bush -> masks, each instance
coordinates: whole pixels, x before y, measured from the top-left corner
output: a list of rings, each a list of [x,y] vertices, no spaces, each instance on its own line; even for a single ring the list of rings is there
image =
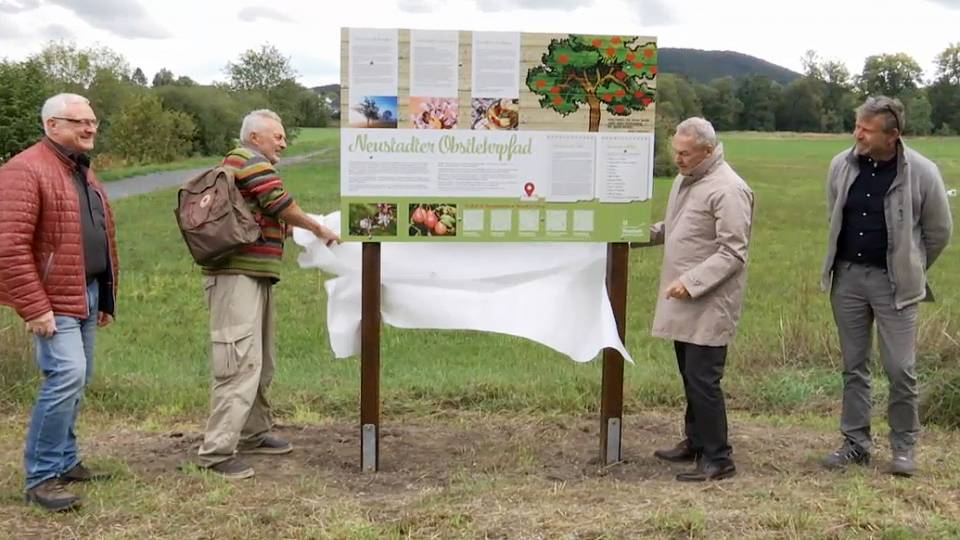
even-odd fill
[[[674,104],[667,102],[657,104],[657,111],[655,127],[655,149],[654,176],[676,176],[678,170],[674,162],[670,141],[679,121]]]
[[[168,162],[184,157],[190,152],[195,131],[194,121],[187,115],[178,111],[164,111],[159,100],[154,95],[144,95],[135,98],[126,105],[113,117],[109,130],[111,145],[110,152],[132,164],[159,162]]]
[[[190,116],[198,128],[193,138],[193,152],[202,155],[216,156],[223,155],[235,146],[238,138],[241,124],[244,115],[252,110],[269,107],[265,96],[252,92],[232,92],[225,88],[214,86],[185,86],[169,85],[156,88],[154,91],[161,101],[165,109],[180,111]]]
[[[48,80],[39,62],[29,62],[15,63],[3,61],[0,65],[0,164],[36,142],[43,134],[40,116],[41,107],[50,92]]]

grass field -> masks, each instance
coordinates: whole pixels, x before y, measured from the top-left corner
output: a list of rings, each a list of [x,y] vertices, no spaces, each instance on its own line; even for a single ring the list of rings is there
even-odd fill
[[[98,171],[98,177],[103,181],[110,181],[157,172],[204,167],[217,162],[223,156],[198,156],[167,163],[132,166],[114,168]],[[338,138],[338,130],[333,128],[301,128],[285,152],[284,156],[293,156],[307,154],[337,144]]]
[[[827,300],[817,289],[825,232],[824,176],[830,157],[850,143],[848,137],[733,134],[723,136],[728,160],[755,190],[757,199],[745,309],[739,335],[730,353],[724,385],[732,413],[731,432],[741,476],[732,481],[705,487],[678,486],[671,480],[677,469],[658,465],[648,455],[678,437],[682,393],[671,344],[648,337],[662,250],[646,249],[631,251],[627,346],[638,363],[626,368],[624,452],[628,463],[607,468],[590,463],[597,451],[600,362],[581,365],[539,345],[513,337],[466,332],[383,329],[382,380],[384,472],[374,476],[357,475],[358,360],[333,360],[325,332],[324,276],[297,269],[294,252],[287,255],[279,295],[279,367],[271,395],[286,433],[300,448],[295,457],[274,467],[259,461],[257,481],[230,485],[189,468],[183,474],[174,467],[191,456],[206,413],[208,381],[206,319],[199,272],[191,265],[169,212],[174,204],[170,190],[116,202],[123,274],[117,324],[98,335],[98,370],[82,415],[81,438],[93,462],[118,472],[119,480],[85,490],[89,507],[80,515],[49,518],[18,503],[22,481],[20,450],[28,411],[37,383],[20,325],[7,310],[0,319],[0,423],[0,535],[13,530],[13,537],[196,538],[344,538],[415,537],[582,538],[663,537],[902,538],[960,536],[960,434],[928,421],[920,456],[923,475],[907,483],[884,476],[885,382],[875,378],[877,466],[833,476],[818,469],[816,458],[835,444],[840,385],[837,342]],[[922,306],[919,371],[927,396],[955,374],[960,345],[960,253],[951,246],[933,269],[930,280],[940,302]],[[338,209],[338,162],[293,165],[282,171],[287,185],[307,211],[326,212]],[[909,140],[940,166],[949,188],[960,188],[960,138]],[[304,130],[297,142],[310,150],[337,143],[334,130]],[[949,424],[952,398],[937,396],[927,418]],[[654,214],[662,215],[669,179],[657,179]]]

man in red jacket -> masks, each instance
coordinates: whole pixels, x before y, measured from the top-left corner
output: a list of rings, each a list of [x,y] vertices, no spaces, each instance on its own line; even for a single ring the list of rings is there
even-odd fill
[[[37,364],[44,377],[32,415],[25,446],[26,500],[53,512],[78,508],[81,500],[66,489],[66,483],[106,478],[87,469],[80,461],[75,434],[76,417],[83,392],[93,372],[93,356],[96,327],[109,325],[114,315],[118,265],[113,216],[103,189],[91,170],[88,152],[93,149],[98,123],[87,99],[75,94],[59,94],[48,99],[40,112],[46,136],[39,142],[10,159],[0,170],[0,282],[0,303],[13,307],[26,323],[26,330],[33,334]]]

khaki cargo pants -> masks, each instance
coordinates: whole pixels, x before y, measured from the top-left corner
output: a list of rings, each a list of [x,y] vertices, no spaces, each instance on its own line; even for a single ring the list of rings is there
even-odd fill
[[[270,407],[265,395],[275,370],[275,315],[271,280],[240,275],[214,275],[206,277],[205,289],[210,315],[212,385],[211,408],[198,461],[201,466],[208,467],[231,458],[239,445],[246,447],[257,446],[272,426]]]

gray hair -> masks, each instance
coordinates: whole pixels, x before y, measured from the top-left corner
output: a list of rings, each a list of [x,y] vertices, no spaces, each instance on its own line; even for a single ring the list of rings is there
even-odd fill
[[[715,148],[718,144],[717,136],[714,128],[710,122],[701,117],[690,117],[680,122],[676,128],[676,134],[680,134],[694,137],[697,147],[706,147]]]
[[[41,109],[41,119],[45,134],[47,131],[47,120],[58,115],[62,115],[68,106],[76,103],[89,104],[89,100],[81,95],[70,93],[59,93],[47,99]]]
[[[251,134],[258,131],[263,128],[266,120],[272,120],[282,124],[281,118],[273,111],[266,109],[261,109],[253,111],[246,115],[242,122],[240,133],[240,139],[241,143],[250,143],[249,139]]]
[[[856,114],[858,118],[863,117],[870,117],[883,116],[884,120],[884,132],[890,132],[895,128],[901,133],[903,133],[905,126],[904,106],[898,99],[889,97],[882,95],[868,97],[865,102],[856,109]]]

